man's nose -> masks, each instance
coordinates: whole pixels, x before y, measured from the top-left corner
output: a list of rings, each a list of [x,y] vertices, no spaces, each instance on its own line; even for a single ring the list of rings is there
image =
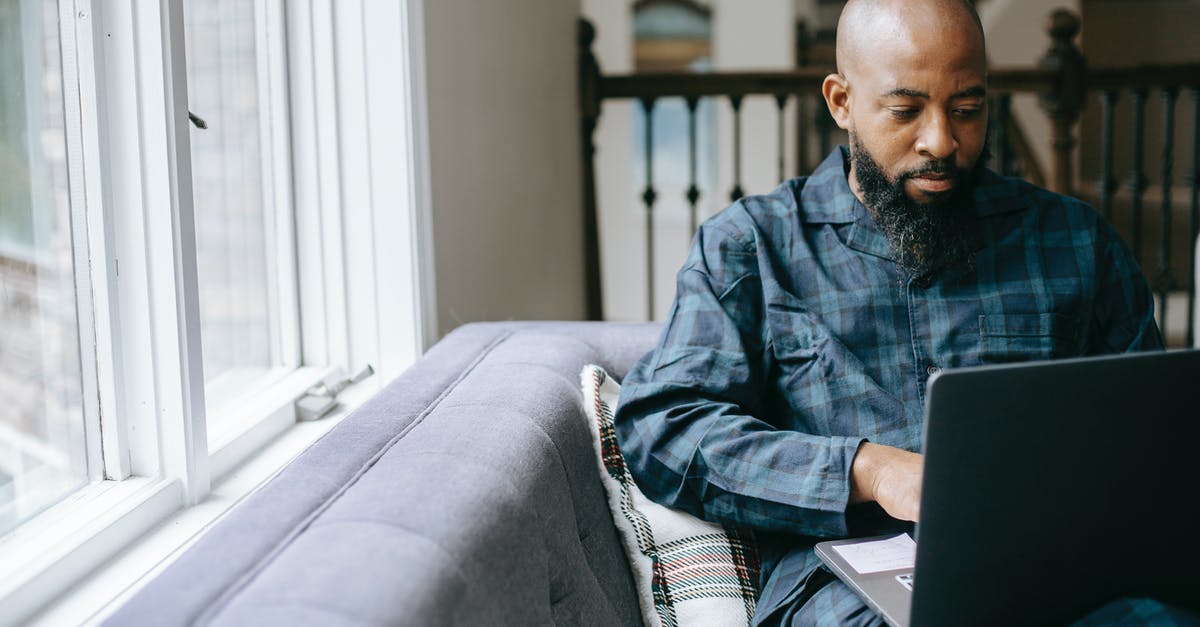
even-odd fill
[[[938,112],[927,115],[918,137],[916,147],[917,152],[926,158],[940,160],[948,158],[956,152],[958,145],[947,116]]]

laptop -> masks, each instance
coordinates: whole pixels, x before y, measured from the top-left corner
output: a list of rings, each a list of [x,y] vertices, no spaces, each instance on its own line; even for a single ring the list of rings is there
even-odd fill
[[[881,617],[893,626],[1067,624],[1120,597],[1148,597],[1200,613],[1200,399],[1200,349],[948,370],[931,377],[927,389],[921,516],[915,534],[817,543],[816,554]]]

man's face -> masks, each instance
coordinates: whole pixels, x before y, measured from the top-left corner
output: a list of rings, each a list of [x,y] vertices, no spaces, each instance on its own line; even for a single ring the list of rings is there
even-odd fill
[[[890,241],[900,263],[918,276],[950,265],[970,264],[972,256],[969,214],[970,196],[986,141],[986,63],[982,36],[974,19],[957,0],[914,2],[897,1],[848,5],[839,26],[838,47],[839,74],[827,76],[823,89],[833,117],[851,136],[850,184],[856,195],[867,206]]]
[[[907,15],[893,23],[874,28],[853,59],[847,61],[845,80],[847,96],[845,120],[839,121],[873,157],[889,180],[902,183],[907,196],[918,203],[933,205],[945,200],[965,181],[964,174],[971,171],[983,152],[986,134],[986,64],[981,37],[974,27],[925,15]]]

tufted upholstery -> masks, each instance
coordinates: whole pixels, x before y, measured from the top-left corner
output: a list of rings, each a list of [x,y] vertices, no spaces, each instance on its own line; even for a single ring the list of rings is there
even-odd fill
[[[620,378],[653,343],[659,328],[651,324],[589,323],[486,323],[463,326],[438,343],[415,365],[332,430],[228,516],[107,620],[108,625],[506,625],[574,624],[625,625],[641,623],[633,583],[605,502],[583,414],[577,374],[585,363],[597,363]]]

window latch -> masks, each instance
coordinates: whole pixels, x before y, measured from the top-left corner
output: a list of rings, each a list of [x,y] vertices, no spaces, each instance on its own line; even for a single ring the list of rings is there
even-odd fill
[[[188,117],[191,122],[196,128],[201,129],[207,129],[208,125],[206,121],[190,111],[188,111]]]
[[[298,421],[310,421],[319,419],[329,414],[338,406],[337,396],[348,387],[358,383],[373,375],[375,370],[368,364],[356,374],[348,377],[340,367],[336,369],[321,381],[308,388],[305,392],[295,403],[296,417]]]

